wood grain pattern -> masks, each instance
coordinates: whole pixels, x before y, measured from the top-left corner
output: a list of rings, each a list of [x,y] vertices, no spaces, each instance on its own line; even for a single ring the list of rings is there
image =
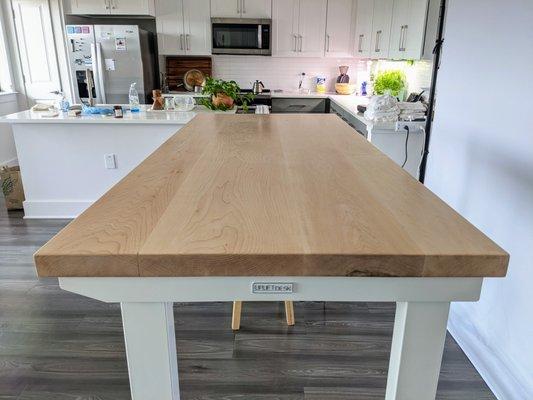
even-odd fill
[[[169,89],[173,91],[182,91],[187,92],[183,85],[182,87],[184,74],[191,69],[198,69],[206,76],[212,76],[212,61],[211,57],[181,56],[166,56],[165,61],[165,67],[167,78],[167,84],[169,85]]]
[[[201,114],[163,145],[87,211],[36,253],[35,260],[41,276],[311,276],[389,276],[431,277],[505,276],[509,255],[428,190],[333,115],[233,115]]]
[[[294,307],[299,322],[291,328],[285,324],[283,302],[246,302],[242,330],[233,334],[229,328],[232,309],[229,303],[176,303],[174,316],[179,360],[181,400],[358,400],[384,399],[390,346],[395,310],[394,303],[347,303],[297,302]],[[105,303],[61,290],[56,279],[37,279],[31,254],[67,224],[65,220],[24,220],[21,212],[6,212],[0,195],[0,399],[8,400],[131,400],[120,307],[117,303]],[[452,337],[448,334],[436,400],[496,400],[494,396]]]

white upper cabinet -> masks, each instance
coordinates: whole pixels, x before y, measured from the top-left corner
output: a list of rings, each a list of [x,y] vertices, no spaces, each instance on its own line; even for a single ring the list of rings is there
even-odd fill
[[[241,18],[241,0],[211,0],[211,17],[237,18]]]
[[[272,41],[273,55],[282,57],[291,56],[295,56],[298,49],[298,26],[299,4],[299,0],[273,0],[272,11]]]
[[[325,48],[325,53],[326,57],[353,57],[353,42],[356,4],[355,0],[328,0],[327,5],[326,37]]]
[[[211,25],[209,7],[209,0],[183,0],[183,17],[185,40],[185,53],[188,55],[211,55]]]
[[[159,54],[184,54],[184,50],[183,37],[184,33],[183,16],[183,8],[181,0],[156,0],[155,6],[156,8],[156,23],[158,47]]]
[[[156,24],[158,40],[158,48],[159,54],[174,55],[211,55],[210,12],[210,0],[157,0],[155,5],[156,11]]]
[[[300,0],[299,15],[299,50],[300,56],[309,57],[324,57],[325,39],[327,0]]]
[[[211,17],[234,18],[271,18],[271,0],[211,0]]]
[[[100,0],[102,1],[94,0],[70,0],[70,14],[110,14],[110,7],[109,0]]]
[[[374,0],[358,0],[357,3],[356,13],[355,42],[355,46],[354,53],[357,58],[371,58],[371,49],[372,27],[374,8]]]
[[[241,0],[242,4],[241,9],[243,18],[262,18],[267,19],[271,18],[272,12],[271,13],[272,5],[271,0]]]
[[[70,0],[70,14],[77,14],[108,15],[154,15],[154,0]]]
[[[111,5],[111,14],[118,15],[154,15],[154,0],[109,0]]]
[[[324,57],[327,0],[273,0],[272,6],[273,22],[273,56],[308,57]]]
[[[389,54],[389,47],[394,0],[374,0],[374,9],[372,29],[371,52],[371,58],[388,58]]]
[[[389,58],[394,59],[420,59],[423,51],[424,41],[424,35],[426,23],[428,0],[394,0],[394,4],[390,43]]]

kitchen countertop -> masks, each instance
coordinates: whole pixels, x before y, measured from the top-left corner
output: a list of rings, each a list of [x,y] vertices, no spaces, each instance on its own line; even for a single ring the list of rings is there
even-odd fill
[[[34,256],[39,276],[72,277],[121,277],[125,276],[160,277],[258,276],[473,277],[505,276],[509,255],[436,196],[334,115],[316,114],[228,115],[203,113],[174,135],[81,215],[39,250]]]
[[[83,115],[76,117],[70,117],[65,113],[59,112],[58,117],[43,117],[44,112],[36,112],[29,110],[3,116],[0,116],[0,123],[25,124],[23,123],[36,124],[100,124],[167,124],[182,125],[187,123],[200,113],[219,113],[234,114],[237,110],[221,111],[213,111],[208,109],[203,106],[196,106],[194,110],[188,112],[146,111],[149,106],[141,105],[141,111],[137,113],[125,112],[123,118],[114,118],[113,116],[93,115]]]

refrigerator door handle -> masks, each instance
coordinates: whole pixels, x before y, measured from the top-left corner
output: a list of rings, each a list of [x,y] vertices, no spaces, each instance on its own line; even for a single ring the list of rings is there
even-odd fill
[[[97,72],[98,68],[97,66],[98,62],[96,49],[96,45],[92,42],[90,46],[91,52],[91,64],[92,62],[91,68],[93,73],[93,77],[96,94],[96,101],[99,102],[101,101],[101,94],[99,84],[97,78]]]
[[[105,92],[104,70],[103,66],[102,49],[100,43],[96,43],[97,66],[96,79],[95,79],[98,83],[97,85],[100,91],[100,98],[103,104],[107,103]]]

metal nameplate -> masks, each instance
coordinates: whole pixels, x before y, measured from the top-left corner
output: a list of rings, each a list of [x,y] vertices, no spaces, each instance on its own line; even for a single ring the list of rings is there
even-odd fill
[[[293,283],[281,282],[252,282],[252,293],[257,294],[280,293],[293,293],[294,285]]]

